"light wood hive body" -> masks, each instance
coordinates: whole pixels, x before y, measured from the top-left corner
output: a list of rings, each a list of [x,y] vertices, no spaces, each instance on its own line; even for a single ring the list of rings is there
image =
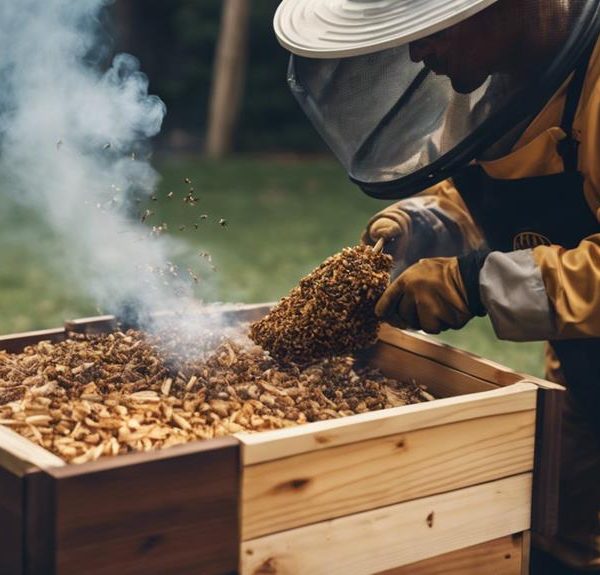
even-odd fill
[[[239,433],[227,438],[196,441],[161,450],[110,457],[72,466],[4,426],[0,426],[0,574],[129,574],[200,573],[207,575],[282,575],[323,574],[440,575],[493,573],[519,575],[527,573],[530,532],[539,538],[552,534],[556,527],[558,434],[562,389],[526,376],[420,336],[384,326],[368,360],[391,378],[423,383],[439,400],[253,434]],[[0,338],[0,348],[14,353],[37,341],[65,339],[64,328]],[[245,306],[217,312],[244,322],[264,316],[268,306]],[[113,318],[93,318],[69,323],[68,328],[86,332],[111,330]]]

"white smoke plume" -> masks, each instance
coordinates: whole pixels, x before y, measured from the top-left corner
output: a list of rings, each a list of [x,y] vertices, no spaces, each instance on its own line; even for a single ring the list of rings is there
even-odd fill
[[[190,307],[191,287],[185,272],[177,276],[171,262],[179,247],[165,238],[148,238],[148,227],[141,224],[139,217],[140,205],[133,199],[152,195],[158,177],[148,162],[148,140],[159,132],[166,109],[160,98],[148,94],[148,81],[135,58],[128,55],[117,55],[109,69],[101,69],[100,63],[108,52],[100,17],[108,2],[103,0],[0,0],[0,176],[5,190],[41,212],[53,230],[61,235],[68,245],[71,279],[80,283],[102,309],[116,314],[125,307],[142,316],[157,309],[176,310],[182,318]]]

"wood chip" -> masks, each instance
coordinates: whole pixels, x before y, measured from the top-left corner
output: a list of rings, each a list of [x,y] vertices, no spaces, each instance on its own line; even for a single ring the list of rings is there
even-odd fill
[[[52,417],[48,415],[30,415],[32,416],[26,417],[25,421],[27,424],[34,425],[38,426],[50,423],[52,421]]]
[[[170,392],[172,383],[173,382],[172,378],[169,378],[165,379],[161,387],[161,393],[164,395],[168,396]]]
[[[172,417],[173,422],[179,427],[182,429],[187,430],[191,429],[192,426],[190,424],[185,418],[180,415],[176,413],[174,413]]]
[[[135,401],[144,402],[159,402],[160,400],[158,394],[154,391],[141,391],[130,394],[129,398]]]

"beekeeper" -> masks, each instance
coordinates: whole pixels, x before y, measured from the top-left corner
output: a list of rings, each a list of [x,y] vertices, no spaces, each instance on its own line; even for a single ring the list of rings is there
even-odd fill
[[[547,553],[537,554],[537,572],[550,575],[600,569],[600,157],[600,0],[283,0],[275,16],[274,27],[280,43],[292,52],[287,80],[301,106],[358,186],[373,198],[401,200],[371,218],[362,240],[370,244],[385,237],[387,251],[395,256],[394,280],[377,305],[377,313],[391,324],[435,333],[464,326],[472,317],[488,314],[498,338],[515,341],[549,340],[548,377],[569,387],[562,454],[560,528],[555,539],[537,542]]]

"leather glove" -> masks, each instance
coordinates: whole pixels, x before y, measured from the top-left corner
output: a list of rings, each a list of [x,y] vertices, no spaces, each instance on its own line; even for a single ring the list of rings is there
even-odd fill
[[[391,324],[401,328],[410,328],[436,334],[448,329],[459,329],[476,315],[483,316],[486,312],[479,295],[479,274],[489,250],[473,252],[460,257],[422,259],[404,271],[386,290],[376,305],[375,312],[379,317]]]
[[[451,256],[460,254],[464,249],[464,239],[458,227],[439,205],[437,197],[424,195],[406,199],[389,206],[374,216],[369,222],[361,238],[363,244],[374,246],[381,237],[385,240],[384,251],[393,257],[392,278],[396,277],[411,265],[422,258],[440,256]]]
[[[380,238],[386,240],[384,251],[393,257],[395,263],[401,262],[405,259],[411,235],[411,216],[396,203],[375,215],[369,222],[361,237],[361,242],[364,244],[374,246]]]

